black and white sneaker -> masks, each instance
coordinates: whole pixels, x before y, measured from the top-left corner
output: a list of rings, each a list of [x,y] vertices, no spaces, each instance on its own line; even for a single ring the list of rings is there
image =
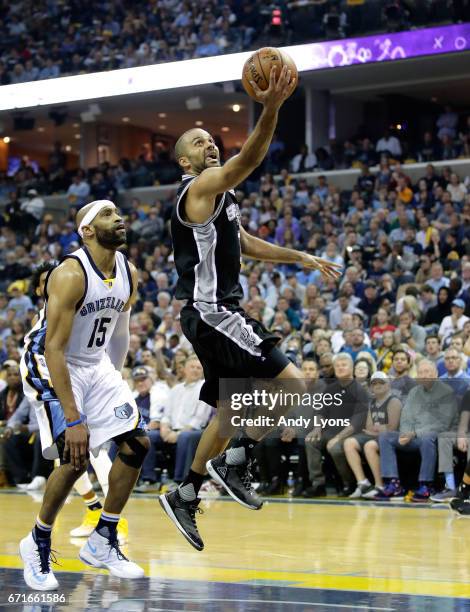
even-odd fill
[[[450,507],[454,513],[456,513],[458,516],[470,518],[470,499],[466,498],[456,497],[449,501]]]
[[[197,498],[193,501],[186,501],[181,498],[178,489],[173,491],[159,496],[159,502],[162,508],[178,529],[192,546],[201,552],[204,548],[204,544],[197,528],[195,516],[196,512],[203,513],[202,509],[198,507],[201,500]]]
[[[232,498],[246,508],[257,510],[261,509],[263,502],[251,485],[252,477],[250,470],[250,462],[245,462],[238,465],[230,465],[226,463],[226,452],[222,454],[206,463],[206,468],[211,477],[226,490]]]

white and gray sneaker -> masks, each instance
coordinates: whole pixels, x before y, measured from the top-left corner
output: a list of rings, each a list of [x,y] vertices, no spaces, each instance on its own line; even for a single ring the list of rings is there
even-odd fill
[[[108,569],[111,575],[121,578],[136,579],[144,577],[144,570],[139,566],[128,559],[120,550],[116,531],[108,537],[100,535],[97,531],[93,531],[80,551],[79,556],[84,563],[97,568],[104,568]]]
[[[367,480],[360,482],[357,483],[357,486],[355,490],[348,497],[348,498],[353,499],[357,499],[361,498],[366,491],[371,487],[371,483]]]
[[[457,497],[457,489],[450,489],[446,487],[443,491],[430,496],[431,501],[438,503],[446,503]]]
[[[367,490],[362,494],[362,498],[365,499],[375,499],[375,497],[383,492],[383,487],[377,486],[373,486],[371,485],[368,490]]]
[[[33,533],[31,532],[20,542],[19,549],[20,555],[24,564],[24,580],[30,589],[43,591],[54,590],[58,588],[58,583],[50,567],[50,562],[57,562],[51,550],[51,543],[50,539],[41,539],[35,540]]]

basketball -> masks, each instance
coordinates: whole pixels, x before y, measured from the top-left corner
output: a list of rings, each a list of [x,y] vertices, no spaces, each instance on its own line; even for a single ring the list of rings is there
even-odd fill
[[[298,78],[298,70],[293,60],[285,51],[272,47],[264,47],[254,52],[247,60],[244,65],[242,75],[242,83],[245,90],[251,98],[256,99],[256,95],[249,81],[254,81],[261,90],[266,90],[269,85],[269,78],[272,67],[276,67],[276,78],[279,77],[282,67],[286,64],[291,71],[291,78]]]

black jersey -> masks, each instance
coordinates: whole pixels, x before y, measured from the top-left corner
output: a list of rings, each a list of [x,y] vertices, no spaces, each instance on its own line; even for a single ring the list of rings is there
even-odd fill
[[[241,253],[240,240],[240,211],[233,191],[227,191],[217,198],[214,214],[203,224],[191,223],[186,220],[185,203],[188,188],[196,177],[192,175],[184,175],[176,199],[176,204],[172,212],[171,227],[175,263],[179,278],[177,283],[175,297],[196,302],[217,303],[237,303],[243,296],[243,291],[239,281]]]

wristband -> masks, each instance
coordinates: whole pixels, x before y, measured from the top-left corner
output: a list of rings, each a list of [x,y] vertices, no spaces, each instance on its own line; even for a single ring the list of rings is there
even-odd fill
[[[83,421],[83,420],[80,416],[80,418],[76,420],[69,423],[66,423],[66,425],[68,428],[82,423]]]

